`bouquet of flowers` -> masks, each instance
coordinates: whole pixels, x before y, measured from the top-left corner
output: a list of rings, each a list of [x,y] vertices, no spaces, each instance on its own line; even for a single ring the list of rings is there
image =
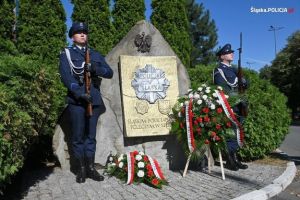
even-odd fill
[[[142,182],[154,187],[161,189],[162,185],[166,185],[167,183],[159,165],[157,161],[149,156],[144,154],[143,152],[134,151],[126,154],[114,155],[116,156],[110,155],[108,161],[106,172],[112,176],[116,176],[118,178],[122,180],[127,180],[127,184],[136,183],[140,183]]]
[[[208,144],[213,148],[220,150],[224,149],[226,144],[225,142],[227,137],[237,137],[239,144],[242,145],[243,139],[243,131],[241,126],[231,108],[230,104],[234,105],[238,101],[234,97],[230,97],[223,92],[222,87],[218,86],[210,86],[203,84],[196,90],[190,89],[187,95],[179,98],[177,104],[173,107],[172,124],[171,132],[177,135],[177,139],[183,144],[183,148],[187,154],[194,153],[196,149],[200,149],[204,144]]]

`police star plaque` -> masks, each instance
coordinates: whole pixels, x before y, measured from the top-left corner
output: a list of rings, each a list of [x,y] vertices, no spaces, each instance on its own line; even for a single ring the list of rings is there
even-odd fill
[[[176,58],[175,56],[158,56],[154,57],[148,56],[120,56],[120,78],[123,112],[124,132],[126,137],[154,136],[163,135],[168,135],[170,131],[170,121],[168,116],[171,112],[171,109],[175,103],[179,94]]]

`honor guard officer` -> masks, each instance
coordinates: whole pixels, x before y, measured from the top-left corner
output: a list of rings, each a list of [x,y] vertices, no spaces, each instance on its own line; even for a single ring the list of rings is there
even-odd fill
[[[96,146],[96,127],[99,116],[105,112],[105,106],[101,96],[100,89],[101,78],[112,78],[113,72],[103,57],[96,51],[89,48],[91,65],[85,65],[85,51],[87,47],[88,33],[88,28],[86,24],[81,22],[75,22],[69,30],[69,36],[73,41],[73,46],[66,48],[61,52],[59,68],[62,82],[68,90],[67,95],[67,101],[68,105],[67,109],[71,122],[71,130],[72,134],[71,138],[72,146],[72,151],[79,167],[76,173],[76,180],[79,184],[85,182],[86,177],[98,181],[104,180],[104,177],[97,172],[94,165]],[[84,79],[84,70],[88,70],[91,75],[92,81],[90,89],[90,94],[86,94]],[[92,116],[86,116],[86,110],[87,104],[92,104]]]
[[[238,91],[238,73],[237,69],[231,66],[232,60],[233,62],[234,52],[231,48],[231,44],[226,44],[216,54],[220,62],[218,67],[214,69],[213,79],[215,84],[220,86],[230,95],[237,95]],[[239,147],[236,139],[229,139],[226,141],[228,150],[227,156],[226,167],[229,169],[236,171],[239,169],[246,169],[249,167],[246,165],[241,163],[238,159],[236,153]],[[248,88],[248,84],[246,80],[242,77],[242,86],[246,89]],[[233,108],[234,112],[240,115],[239,110],[237,105],[234,105]],[[242,124],[243,119],[240,117],[239,119]]]

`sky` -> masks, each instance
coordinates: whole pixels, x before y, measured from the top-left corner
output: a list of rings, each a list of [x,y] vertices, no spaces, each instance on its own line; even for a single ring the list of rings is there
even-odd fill
[[[261,68],[267,64],[270,64],[275,57],[275,38],[276,38],[276,47],[277,53],[286,46],[288,37],[298,30],[300,30],[300,0],[229,0],[225,1],[215,0],[196,0],[197,3],[203,3],[204,7],[210,12],[211,19],[215,21],[218,32],[218,43],[216,47],[217,48],[226,44],[226,43],[230,43],[235,51],[235,59],[232,64],[237,64],[238,56],[237,48],[239,48],[240,38],[241,31],[243,36],[242,66],[258,71]],[[72,13],[73,7],[69,0],[62,0],[67,16],[67,25],[69,30],[72,23],[70,18]],[[150,16],[152,11],[151,6],[151,0],[145,0],[146,10],[146,20],[150,22]],[[274,31],[269,31],[271,25],[277,30],[275,31],[276,37],[274,36]]]

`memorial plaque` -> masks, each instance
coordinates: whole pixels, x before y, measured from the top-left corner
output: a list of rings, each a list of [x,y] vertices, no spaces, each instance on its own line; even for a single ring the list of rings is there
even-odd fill
[[[126,137],[154,136],[163,135],[168,135],[170,131],[170,121],[168,116],[171,112],[171,110],[176,101],[179,94],[178,86],[177,65],[175,56],[157,56],[153,57],[149,56],[120,56],[121,94],[122,96],[123,114],[125,133]]]

